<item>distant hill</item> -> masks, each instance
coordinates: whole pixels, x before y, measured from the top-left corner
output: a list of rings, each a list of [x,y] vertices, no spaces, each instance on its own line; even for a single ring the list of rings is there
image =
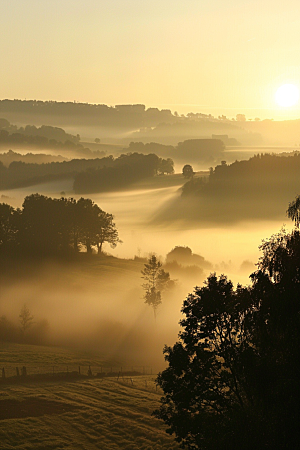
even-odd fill
[[[277,219],[284,220],[284,215],[289,203],[300,193],[300,153],[296,153],[292,156],[280,156],[272,154],[257,155],[246,161],[237,161],[228,165],[224,162],[210,171],[210,175],[206,178],[194,177],[183,186],[181,197],[176,198],[167,208],[161,211],[157,217],[157,221],[165,222],[178,220],[188,222],[196,222],[197,226],[218,225],[222,223],[236,223],[246,220],[272,220]]]
[[[195,138],[210,138],[214,135],[228,135],[228,139],[235,139],[243,145],[300,145],[300,120],[279,121],[263,120],[247,121],[243,114],[236,115],[238,120],[230,119],[223,115],[216,117],[209,114],[197,113],[189,113],[181,116],[168,109],[148,108],[142,104],[135,104],[108,106],[104,104],[95,104],[68,102],[28,100],[16,100],[2,99],[0,103],[0,116],[10,121],[25,124],[31,123],[40,126],[47,124],[54,127],[62,127],[74,130],[83,130],[86,136],[105,137],[116,141],[121,138],[128,144],[132,140],[147,142],[155,141],[160,143],[173,145],[180,140]]]
[[[4,165],[8,167],[12,162],[17,161],[28,163],[38,164],[56,162],[62,162],[68,159],[58,155],[57,156],[46,154],[36,154],[30,153],[22,154],[9,150],[8,152],[0,153],[0,160]]]

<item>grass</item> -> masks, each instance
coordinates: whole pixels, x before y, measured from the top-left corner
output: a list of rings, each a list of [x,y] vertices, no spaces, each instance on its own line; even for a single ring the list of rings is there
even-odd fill
[[[0,384],[0,449],[39,450],[77,449],[97,450],[101,449],[110,450],[121,449],[134,450],[138,449],[149,450],[174,449],[180,448],[165,431],[163,424],[151,416],[152,411],[158,407],[161,392],[155,383],[155,375],[142,375],[133,377],[127,376],[122,377],[92,378],[75,381],[41,382],[21,383],[12,385]],[[13,364],[21,358],[29,367],[38,363],[51,360],[56,363],[101,363],[100,359],[93,359],[91,355],[58,348],[11,344],[0,344],[0,365]]]

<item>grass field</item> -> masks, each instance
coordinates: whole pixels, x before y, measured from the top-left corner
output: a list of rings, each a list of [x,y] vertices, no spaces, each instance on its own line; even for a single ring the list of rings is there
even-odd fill
[[[11,384],[0,384],[0,450],[12,449],[33,450],[82,449],[92,450],[97,449],[125,449],[130,450],[141,449],[154,450],[179,448],[172,438],[166,433],[163,425],[151,416],[152,411],[158,406],[161,393],[155,386],[155,375],[143,375],[132,377],[128,376],[120,377],[92,378],[76,381],[38,382]],[[73,353],[63,349],[7,344],[0,344],[0,365],[11,365],[21,358],[29,367],[37,363],[36,359],[51,361],[58,363],[81,364],[88,363],[102,363],[83,353]]]

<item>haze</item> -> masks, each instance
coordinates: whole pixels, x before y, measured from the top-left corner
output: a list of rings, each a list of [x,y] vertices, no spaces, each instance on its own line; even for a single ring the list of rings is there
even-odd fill
[[[82,401],[69,429],[75,442],[84,423],[86,428],[78,442],[85,449],[98,444],[102,432],[97,423],[102,417],[95,397],[95,410],[89,409],[95,423],[95,439],[84,416],[91,405],[92,394],[85,394],[87,384],[91,392],[99,381],[99,397],[106,390],[102,366],[151,367],[153,392],[146,396],[149,379],[142,379],[140,404],[144,415],[137,423],[145,425],[145,434],[156,443],[144,443],[140,450],[171,448],[167,442],[161,447],[156,432],[150,433],[148,412],[159,402],[153,376],[166,367],[163,351],[165,345],[172,346],[178,338],[183,301],[212,274],[225,275],[236,285],[250,286],[258,265],[261,243],[280,231],[292,229],[293,223],[287,216],[289,205],[300,193],[300,116],[299,105],[300,67],[295,56],[300,54],[298,4],[297,0],[278,1],[200,0],[1,0],[0,5],[1,23],[0,148],[0,365],[3,383],[17,383],[0,394],[12,398],[14,404],[16,392],[27,399],[27,384],[22,387],[25,364],[36,365],[41,361],[54,369],[47,356],[51,352],[53,364],[63,359],[74,365],[76,372],[70,391],[70,405],[78,396],[74,388],[82,387]],[[20,441],[34,450],[46,442],[44,438],[33,443],[25,437],[17,419],[5,433],[7,448],[19,448]],[[113,442],[116,431],[124,436],[119,421],[113,430],[108,401],[106,426],[110,449],[135,447],[135,436],[126,424],[126,447]],[[112,384],[130,395],[136,388],[131,378],[119,380],[122,369]],[[82,377],[78,363],[101,364],[101,374],[89,371]],[[65,431],[64,416],[55,415],[59,429]],[[67,435],[57,438],[58,446],[70,445]],[[43,386],[47,396],[54,384],[52,379]],[[5,364],[14,375],[5,377]],[[123,407],[129,423],[133,416]],[[51,433],[51,426],[36,426]],[[32,384],[32,396],[40,395]],[[111,389],[117,403],[121,397]]]
[[[299,117],[297,106],[286,109],[277,106],[274,95],[280,85],[288,83],[299,85],[300,68],[295,61],[295,55],[299,53],[297,9],[297,0],[289,0],[283,4],[278,1],[233,1],[159,0],[113,0],[109,2],[93,0],[82,1],[78,0],[47,1],[29,0],[2,0],[0,7],[1,16],[6,18],[2,26],[3,39],[0,44],[2,60],[0,98],[11,98],[104,103],[109,105],[135,103],[143,103],[148,107],[169,108],[180,113],[202,112],[233,117],[238,113],[244,113],[247,117],[286,119]]]

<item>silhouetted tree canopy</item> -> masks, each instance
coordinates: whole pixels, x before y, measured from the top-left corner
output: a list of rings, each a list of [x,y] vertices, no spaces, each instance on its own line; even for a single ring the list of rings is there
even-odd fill
[[[28,163],[20,161],[14,161],[6,168],[0,160],[0,189],[6,189],[33,185],[43,182],[66,178],[74,178],[74,189],[76,193],[82,193],[106,191],[122,189],[139,180],[156,175],[170,174],[174,172],[174,166],[173,161],[169,158],[163,159],[154,154],[147,155],[135,153],[127,153],[115,158],[112,155],[101,158],[85,159],[74,159],[70,161],[42,163],[44,164]]]
[[[120,241],[112,215],[104,211],[90,199],[81,198],[77,201],[72,198],[65,198],[55,199],[38,194],[32,194],[25,198],[21,210],[17,210],[4,203],[0,204],[0,252],[4,253],[13,250],[25,253],[46,255],[51,254],[62,254],[79,251],[84,248],[90,254],[94,246],[101,254],[103,243],[107,243],[114,248]]]
[[[193,178],[194,174],[194,172],[192,166],[188,164],[187,164],[183,167],[182,172],[183,176],[186,178]]]
[[[208,177],[194,177],[183,185],[182,196],[177,198],[157,214],[157,221],[197,221],[198,226],[206,226],[213,223],[238,222],[245,220],[262,219],[266,220],[275,219],[283,220],[283,213],[289,201],[300,189],[300,153],[296,153],[292,156],[282,156],[271,154],[256,155],[248,160],[238,161],[231,164],[221,164],[211,169]]]
[[[212,264],[208,261],[202,256],[197,254],[193,254],[192,250],[186,246],[175,246],[166,256],[166,263],[171,263],[175,261],[176,262],[182,265],[197,265],[203,268],[208,269],[212,269]]]
[[[127,153],[121,155],[113,161],[110,167],[101,167],[92,169],[88,169],[79,173],[75,176],[74,189],[75,193],[82,193],[99,192],[123,189],[140,180],[147,177],[152,177],[156,175],[174,172],[173,162],[169,157],[166,161],[154,154]]]
[[[283,230],[261,244],[263,254],[258,263],[258,270],[251,275],[251,284],[248,288],[239,285],[235,288],[225,275],[211,274],[203,287],[196,287],[183,303],[182,313],[186,316],[180,322],[182,330],[179,334],[179,340],[171,347],[165,346],[164,353],[168,367],[158,375],[157,382],[164,392],[160,408],[153,413],[168,425],[167,432],[173,434],[183,448],[208,450],[223,449],[242,450],[265,449],[294,449],[299,447],[300,431],[299,425],[300,413],[300,234],[296,228],[291,234]]]
[[[152,255],[144,265],[144,269],[141,271],[144,282],[142,286],[145,291],[144,298],[146,303],[153,308],[155,318],[158,306],[162,303],[161,296],[161,292],[168,287],[170,287],[175,283],[170,278],[169,273],[162,268],[162,264],[155,255]]]

